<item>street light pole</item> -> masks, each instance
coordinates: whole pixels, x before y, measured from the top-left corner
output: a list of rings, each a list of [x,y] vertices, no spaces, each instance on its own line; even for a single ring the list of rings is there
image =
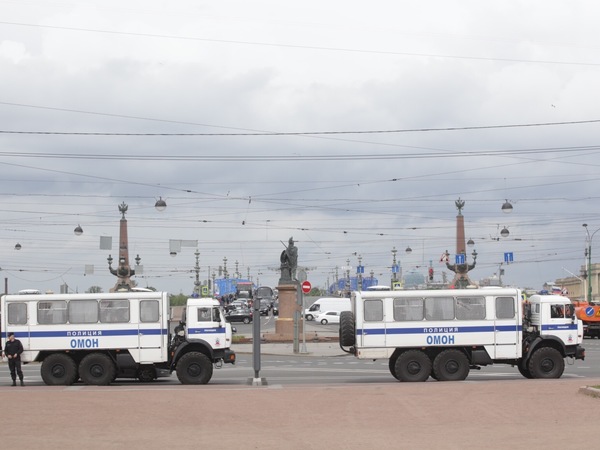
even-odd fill
[[[392,270],[392,290],[393,288],[394,290],[397,279],[397,269],[396,265],[397,265],[396,255],[397,251],[395,247],[395,245],[391,251],[393,255]]]
[[[596,230],[590,235],[587,223],[582,225],[585,228],[587,236],[587,246],[586,250],[587,258],[587,274],[586,278],[587,282],[587,295],[586,302],[590,303],[593,299],[592,294],[592,289],[591,266],[591,257],[592,241],[594,236],[600,229],[600,228]]]

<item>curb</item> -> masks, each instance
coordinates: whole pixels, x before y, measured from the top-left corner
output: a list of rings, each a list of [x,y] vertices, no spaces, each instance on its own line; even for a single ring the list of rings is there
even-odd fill
[[[579,389],[579,393],[596,398],[600,398],[600,389],[588,386],[584,386]]]

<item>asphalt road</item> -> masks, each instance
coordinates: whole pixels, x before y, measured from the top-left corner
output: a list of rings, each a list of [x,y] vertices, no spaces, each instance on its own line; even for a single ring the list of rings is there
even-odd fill
[[[300,355],[261,355],[261,365],[258,376],[271,386],[312,385],[334,385],[347,383],[358,384],[382,383],[389,384],[399,383],[390,375],[387,360],[359,360],[350,355],[324,357]],[[220,369],[215,369],[210,385],[239,386],[251,383],[255,377],[253,354],[238,353],[237,365],[225,365]],[[586,350],[586,361],[577,361],[571,365],[567,364],[562,379],[582,379],[582,384],[586,378],[600,378],[600,339],[586,339],[584,343]],[[485,366],[480,370],[471,370],[466,381],[479,383],[488,381],[509,380],[523,380],[516,368],[504,365]],[[23,366],[27,386],[44,386],[40,374],[40,365],[35,363]],[[176,375],[172,373],[170,377],[162,378],[148,385],[163,386],[179,384]],[[6,386],[10,384],[8,365],[5,363],[0,365],[0,385]],[[143,384],[136,380],[119,379],[113,385],[131,386],[133,384]],[[431,378],[428,382],[436,383]]]

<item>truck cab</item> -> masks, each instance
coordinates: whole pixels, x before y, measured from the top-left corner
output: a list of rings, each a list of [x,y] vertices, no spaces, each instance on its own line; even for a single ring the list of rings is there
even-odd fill
[[[169,360],[169,367],[171,371],[175,370],[180,381],[184,384],[206,384],[212,376],[212,364],[219,368],[225,363],[234,364],[236,359],[235,351],[231,350],[232,336],[232,326],[225,321],[225,314],[219,301],[211,298],[194,298],[187,299],[181,322],[175,329],[170,343]]]
[[[232,327],[225,319],[225,314],[219,301],[212,298],[189,298],[186,303],[181,322],[175,329],[175,338],[184,339],[189,343],[198,342],[206,343],[214,350],[221,350],[230,348],[232,341]]]
[[[563,345],[568,346],[583,343],[583,323],[575,316],[575,305],[568,298],[557,295],[536,295],[530,296],[525,309],[526,319],[525,324],[529,326],[531,331],[541,336],[551,336],[555,339],[559,340]]]

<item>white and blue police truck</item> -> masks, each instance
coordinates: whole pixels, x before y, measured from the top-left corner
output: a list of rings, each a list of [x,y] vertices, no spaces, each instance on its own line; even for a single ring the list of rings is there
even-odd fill
[[[9,332],[13,332],[23,345],[22,363],[41,363],[41,376],[46,385],[70,385],[79,380],[88,385],[107,385],[119,378],[137,378],[142,381],[151,381],[161,374],[175,371],[180,382],[184,384],[206,384],[211,379],[214,367],[220,368],[225,363],[235,363],[236,353],[231,350],[232,330],[217,299],[191,298],[187,300],[183,320],[170,333],[170,300],[166,292],[143,292],[129,291],[116,293],[74,294],[5,295],[0,298],[1,325],[1,343],[3,349]]]
[[[557,295],[533,295],[524,303],[519,289],[505,288],[482,288],[454,290],[416,290],[377,292],[353,292],[352,297],[352,310],[341,314],[339,336],[342,349],[360,359],[389,359],[389,371],[397,380],[410,382],[425,381],[430,377],[442,381],[465,380],[470,370],[493,364],[508,364],[516,367],[525,378],[561,378],[566,360],[584,359],[586,350],[581,346],[583,339],[583,324],[575,315],[574,306],[568,298]]]

